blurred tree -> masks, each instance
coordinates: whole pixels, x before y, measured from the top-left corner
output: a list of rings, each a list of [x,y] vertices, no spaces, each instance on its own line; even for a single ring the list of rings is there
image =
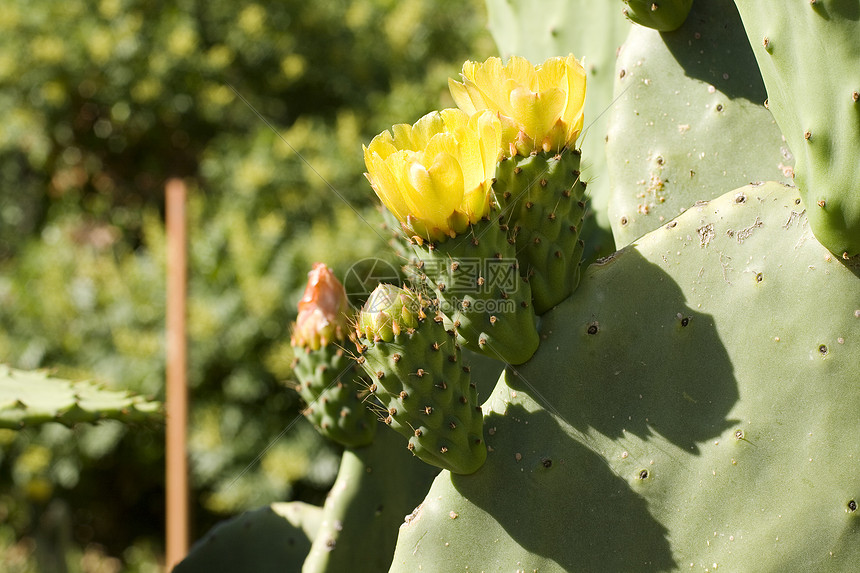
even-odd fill
[[[0,244],[0,360],[21,368],[54,367],[66,377],[94,378],[162,397],[164,342],[163,182],[170,176],[184,176],[194,190],[191,205],[190,345],[192,397],[191,449],[195,500],[199,502],[195,534],[200,536],[217,517],[278,499],[321,500],[336,471],[337,453],[302,420],[296,396],[281,383],[290,377],[289,328],[307,271],[314,260],[324,260],[342,276],[354,260],[387,252],[373,194],[363,177],[361,145],[396,121],[413,121],[430,110],[449,105],[446,77],[456,76],[464,59],[486,57],[493,50],[478,0],[364,0],[231,2],[227,0],[5,0],[0,7]],[[161,542],[162,436],[159,431],[106,424],[88,429],[46,428],[0,436],[0,514],[16,517],[0,520],[0,554],[25,555],[52,499],[67,502],[75,556],[109,554],[134,570],[144,571]]]

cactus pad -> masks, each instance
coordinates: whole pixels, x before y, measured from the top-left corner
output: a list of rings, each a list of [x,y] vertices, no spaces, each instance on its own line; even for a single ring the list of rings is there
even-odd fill
[[[296,356],[294,371],[298,381],[296,389],[307,405],[304,415],[317,429],[324,436],[344,446],[355,447],[369,444],[373,440],[377,427],[376,416],[364,405],[362,393],[365,389],[361,384],[360,370],[356,366],[353,360],[344,354],[343,350],[331,344],[315,350],[299,348],[295,349]]]
[[[311,542],[320,526],[323,513],[322,508],[299,502],[277,503],[241,514],[217,525],[192,547],[188,556],[173,569],[173,573],[223,573],[252,570],[257,573],[289,573],[302,571],[302,564],[311,546]]]
[[[508,368],[485,406],[489,457],[481,471],[471,476],[439,475],[415,518],[401,530],[392,571],[413,571],[448,562],[459,570],[622,571],[694,570],[851,571],[860,559],[860,428],[857,362],[860,348],[860,271],[829,253],[811,234],[797,190],[774,183],[741,188],[696,206],[585,272],[576,294],[542,317],[542,346],[528,365]]]
[[[838,256],[851,257],[860,255],[860,2],[856,0],[754,0],[737,0],[737,5],[767,88],[769,107],[797,160],[795,171],[796,182],[806,207],[811,227],[819,241]]]
[[[52,377],[45,372],[22,371],[0,364],[0,428],[17,429],[47,422],[56,422],[69,426],[85,422],[92,423],[104,419],[114,419],[126,422],[143,422],[163,419],[161,404],[124,391],[110,391],[88,381],[75,382]]]
[[[337,478],[326,500],[319,527],[302,569],[303,573],[343,572],[358,573],[375,573],[387,570],[391,563],[398,527],[420,501],[439,470],[417,460],[402,446],[402,439],[393,432],[384,431],[370,445],[362,448],[348,449],[344,452]],[[247,564],[235,571],[257,571]]]
[[[770,113],[763,107],[766,93],[752,53],[746,46],[738,12],[730,0],[713,0],[695,3],[685,24],[675,32],[662,33],[635,25],[619,54],[615,75],[617,99],[610,112],[606,152],[610,168],[611,196],[609,214],[616,243],[619,248],[670,220],[697,201],[713,199],[728,190],[758,180],[789,181],[793,159]]]
[[[559,154],[536,153],[526,157],[517,156],[501,161],[497,169],[494,192],[502,208],[501,220],[515,240],[520,274],[529,284],[533,298],[535,313],[541,315],[570,295],[578,283],[584,243],[579,239],[585,211],[585,183],[581,181],[580,164],[580,152],[566,149]]]
[[[486,457],[482,426],[482,413],[477,401],[476,386],[471,383],[469,369],[462,361],[454,331],[446,331],[441,316],[417,318],[413,328],[404,328],[387,340],[365,331],[359,341],[361,354],[358,359],[368,376],[374,381],[370,389],[383,405],[381,414],[386,424],[408,439],[408,449],[425,462],[458,473],[473,473],[482,465]],[[401,296],[412,300],[416,309],[420,304],[418,295],[403,289]],[[359,325],[368,322],[365,316],[371,314],[367,309],[360,314]],[[378,300],[373,293],[367,304]]]

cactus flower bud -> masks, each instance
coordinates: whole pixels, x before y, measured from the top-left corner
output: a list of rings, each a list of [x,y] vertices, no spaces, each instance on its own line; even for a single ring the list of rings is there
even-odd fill
[[[418,294],[410,290],[387,284],[380,284],[371,294],[361,311],[358,318],[358,335],[363,336],[372,341],[379,340],[390,342],[400,333],[417,327],[419,320],[425,317],[421,300]]]
[[[459,108],[469,114],[488,109],[499,114],[503,129],[503,144],[506,153],[512,156],[518,153],[527,156],[533,151],[557,152],[564,147],[574,145],[583,125],[583,109],[586,86],[586,72],[572,54],[564,58],[554,57],[537,66],[532,66],[525,58],[513,56],[505,66],[498,57],[491,57],[483,63],[465,61],[461,74],[463,83],[449,79],[449,89]]]
[[[345,289],[329,268],[324,263],[315,263],[308,275],[308,283],[298,306],[299,310],[290,343],[295,347],[301,347],[316,350],[334,341],[343,341],[347,337],[349,308]]]
[[[468,115],[457,108],[429,113],[413,125],[401,124],[393,126],[392,132],[385,131],[378,135],[363,149],[367,171],[366,176],[377,195],[411,235],[427,240],[440,241],[464,231],[489,213],[491,188],[497,162],[501,154],[502,127],[498,118],[490,112]]]

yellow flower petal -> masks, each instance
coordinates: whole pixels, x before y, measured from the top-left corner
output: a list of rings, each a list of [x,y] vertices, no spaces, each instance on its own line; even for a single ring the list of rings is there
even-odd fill
[[[532,91],[537,92],[540,88],[538,84],[538,77],[533,66],[527,59],[516,56],[512,56],[505,67],[505,76],[514,81],[517,85],[525,87]]]
[[[514,115],[518,120],[526,134],[536,142],[544,137],[561,117],[565,103],[565,92],[557,88],[550,89],[537,94],[523,87],[519,87],[512,90],[510,97]]]
[[[417,149],[412,139],[412,126],[409,124],[397,124],[392,127],[393,134],[392,145],[396,146],[397,149],[406,149],[416,151]]]
[[[514,56],[504,65],[499,58],[489,58],[484,63],[465,62],[461,74],[464,82],[449,81],[450,90],[458,106],[472,114],[483,109],[495,111],[502,123],[502,145],[508,154],[529,153],[536,149],[555,149],[574,144],[582,128],[582,108],[585,96],[586,78],[584,69],[572,54],[566,57],[551,58],[538,66],[533,66],[524,58]]]
[[[483,113],[473,116],[470,120],[470,127],[477,135],[478,141],[480,144],[480,150],[482,169],[482,179],[487,180],[492,179],[495,175],[496,166],[500,158],[502,135],[502,125],[500,119],[494,114],[488,110]]]
[[[384,159],[397,150],[394,143],[391,133],[386,130],[374,137],[369,146],[367,147],[363,147],[366,161],[370,152],[374,152],[378,154]]]
[[[456,157],[458,154],[458,148],[457,139],[454,133],[444,132],[433,135],[429,142],[421,153],[417,154],[418,159],[428,170],[433,164],[440,153],[444,153]]]
[[[446,132],[454,132],[461,127],[467,125],[470,115],[462,110],[457,108],[448,108],[439,112],[442,117]]]
[[[414,146],[412,149],[417,151],[425,148],[433,135],[445,131],[445,126],[442,114],[438,110],[425,115],[416,122],[412,127],[412,141]]]
[[[454,101],[458,108],[469,114],[473,114],[478,110],[487,107],[481,96],[478,102],[472,101],[471,93],[464,84],[449,78],[448,83],[450,92]]]
[[[479,91],[490,108],[499,111],[504,115],[513,116],[512,110],[509,99],[511,84],[517,86],[516,82],[508,79],[500,60],[496,58],[488,58],[483,65],[475,69],[473,84]],[[470,81],[465,81],[466,87],[470,88]]]
[[[463,197],[463,176],[456,158],[446,153],[440,153],[435,158],[429,169],[417,161],[409,164],[406,168],[406,181],[404,198],[410,210],[417,218],[427,221],[430,225],[443,230],[447,228],[447,219],[461,202]]]
[[[491,187],[491,181],[486,181],[464,195],[459,211],[467,217],[469,222],[474,224],[485,216],[489,211],[489,202]]]
[[[567,70],[568,64],[566,60],[559,57],[549,59],[535,69],[537,77],[538,88],[532,91],[542,91],[550,88],[566,86],[567,80]]]
[[[365,175],[371,184],[374,191],[386,207],[401,222],[406,221],[409,210],[400,190],[401,185],[395,172],[402,170],[402,166],[406,159],[404,150],[391,155],[385,160],[378,154],[374,152],[365,155],[366,164],[368,171]]]

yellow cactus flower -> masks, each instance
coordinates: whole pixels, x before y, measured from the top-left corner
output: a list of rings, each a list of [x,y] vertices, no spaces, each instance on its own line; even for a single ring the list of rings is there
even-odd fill
[[[398,124],[376,136],[363,150],[367,171],[366,176],[377,195],[411,235],[422,240],[439,241],[465,231],[470,226],[488,215],[490,207],[490,195],[497,162],[501,154],[502,125],[494,113],[484,112],[470,116],[458,109],[447,109],[426,114],[413,125]]]
[[[488,109],[498,113],[504,129],[503,143],[506,153],[512,156],[518,153],[526,155],[534,150],[555,151],[574,144],[583,126],[583,109],[586,87],[586,72],[572,54],[565,57],[553,57],[534,67],[525,58],[514,56],[504,66],[499,58],[491,57],[483,63],[465,61],[461,74],[463,83],[449,79],[449,88],[458,107],[469,114]]]

